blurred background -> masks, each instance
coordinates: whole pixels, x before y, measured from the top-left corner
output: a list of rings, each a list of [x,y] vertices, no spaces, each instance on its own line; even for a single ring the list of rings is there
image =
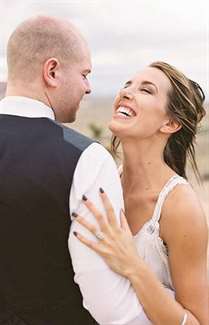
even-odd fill
[[[77,122],[69,125],[81,132],[101,141],[105,146],[109,147],[110,135],[107,125],[111,117],[111,109],[114,96],[128,78],[154,60],[162,60],[176,66],[192,79],[200,83],[206,95],[206,107],[208,107],[209,98],[209,0],[190,1],[174,0],[133,0],[129,1],[117,0],[67,0],[63,1],[45,0],[0,0],[0,98],[4,95],[7,77],[6,60],[6,46],[9,35],[22,20],[37,14],[45,14],[70,19],[81,30],[88,42],[92,53],[93,70],[90,79],[93,93],[84,99],[79,112]],[[202,185],[196,182],[188,165],[188,172],[189,178],[199,196],[206,214],[209,219],[209,115],[208,113],[198,133],[197,142],[197,159],[202,178]]]

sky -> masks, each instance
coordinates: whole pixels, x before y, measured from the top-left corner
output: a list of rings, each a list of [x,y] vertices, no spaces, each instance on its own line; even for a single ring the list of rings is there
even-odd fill
[[[54,16],[71,20],[81,31],[87,40],[91,49],[93,68],[90,80],[92,87],[92,95],[97,96],[113,96],[124,83],[124,82],[151,62],[158,60],[163,60],[175,66],[184,72],[190,78],[200,83],[209,100],[209,0],[203,0],[129,0],[68,0],[0,0],[0,81],[7,79],[6,58],[6,45],[10,34],[18,24],[29,17],[39,14]]]

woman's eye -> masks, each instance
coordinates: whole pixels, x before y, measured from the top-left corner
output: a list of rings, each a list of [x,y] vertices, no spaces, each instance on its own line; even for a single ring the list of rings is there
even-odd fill
[[[141,91],[151,94],[152,93],[149,89],[143,88],[142,87]]]
[[[82,75],[84,79],[87,79],[87,76],[86,75]]]

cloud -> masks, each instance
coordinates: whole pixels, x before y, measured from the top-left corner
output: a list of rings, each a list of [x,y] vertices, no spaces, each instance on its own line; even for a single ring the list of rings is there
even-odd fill
[[[207,0],[201,0],[197,3],[187,0],[168,1],[164,0],[133,0],[129,1],[115,0],[67,0],[63,1],[53,0],[30,0],[26,1],[16,0],[1,0],[1,6],[0,20],[2,27],[0,31],[0,57],[4,57],[7,40],[11,32],[20,21],[32,15],[41,14],[52,15],[69,19],[76,24],[88,40],[92,53],[94,70],[91,79],[96,94],[110,94],[115,93],[117,87],[129,76],[150,62],[157,60],[164,60],[177,66],[194,79],[200,82],[205,90],[208,91],[208,63],[209,47],[208,42],[209,38],[208,17],[209,8]],[[6,72],[3,59],[0,60],[0,79]]]

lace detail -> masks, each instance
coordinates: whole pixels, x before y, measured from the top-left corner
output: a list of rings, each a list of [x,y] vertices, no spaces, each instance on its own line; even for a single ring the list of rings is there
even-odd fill
[[[167,248],[165,244],[160,236],[160,225],[159,221],[161,216],[161,210],[166,198],[170,192],[174,189],[176,185],[181,184],[189,184],[186,180],[178,175],[173,175],[163,187],[158,197],[157,202],[154,209],[153,216],[144,224],[140,230],[134,237],[134,238],[139,254],[146,262],[150,267],[150,268],[156,275],[161,283],[166,287],[170,289],[174,292],[169,266],[168,257],[168,253]]]
[[[170,178],[161,191],[158,198],[154,211],[152,218],[153,224],[155,225],[160,220],[162,207],[169,193],[179,184],[188,184],[188,182],[182,177],[176,174]]]
[[[147,221],[144,224],[139,231],[139,232],[134,235],[135,238],[141,231],[145,231],[149,233],[150,234],[154,233],[157,227],[158,232],[159,230],[159,222],[161,214],[161,210],[164,202],[168,194],[173,190],[176,185],[181,184],[188,184],[188,182],[182,177],[178,175],[173,175],[164,186],[159,195],[154,210],[152,217]]]

